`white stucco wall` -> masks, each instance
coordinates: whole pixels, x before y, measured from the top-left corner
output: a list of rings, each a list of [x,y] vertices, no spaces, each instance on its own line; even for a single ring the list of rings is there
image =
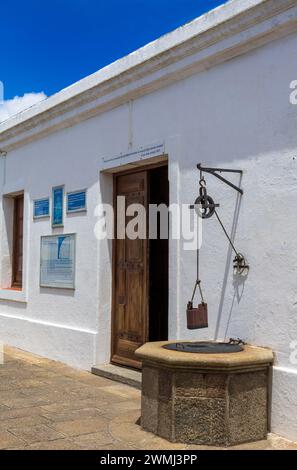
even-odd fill
[[[112,202],[112,177],[101,173],[102,157],[126,151],[132,138],[133,148],[157,141],[164,141],[169,160],[170,202],[192,204],[197,194],[198,174],[195,164],[202,162],[210,166],[223,166],[243,169],[244,195],[239,204],[236,193],[211,176],[206,176],[210,193],[221,205],[219,211],[228,229],[236,231],[235,244],[246,256],[251,268],[248,278],[243,282],[232,275],[232,256],[226,240],[214,218],[203,224],[204,239],[201,251],[201,274],[209,309],[210,329],[190,332],[186,328],[185,310],[195,278],[195,255],[177,242],[170,243],[170,338],[220,339],[238,336],[255,345],[271,347],[277,353],[273,385],[272,430],[297,441],[297,367],[290,362],[290,343],[297,338],[297,310],[296,277],[297,266],[296,233],[296,167],[297,161],[296,138],[297,110],[289,101],[289,84],[296,77],[296,35],[292,35],[135,100],[132,107],[127,104],[9,152],[6,158],[6,170],[2,159],[2,194],[25,189],[26,200],[25,225],[25,293],[22,301],[0,300],[0,329],[2,341],[88,370],[95,363],[108,362],[110,347],[111,242],[97,241],[93,233],[95,222],[94,210],[98,202]],[[32,200],[52,194],[50,188],[64,183],[66,191],[88,188],[88,211],[86,215],[79,214],[64,218],[64,233],[77,233],[77,248],[76,289],[73,294],[39,287],[39,262],[40,236],[60,232],[51,228],[50,220],[32,221]]]

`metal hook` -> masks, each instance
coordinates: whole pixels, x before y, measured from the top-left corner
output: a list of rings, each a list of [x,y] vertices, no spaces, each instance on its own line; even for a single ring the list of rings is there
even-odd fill
[[[199,181],[199,185],[204,188],[206,188],[206,182],[204,176],[202,176]]]

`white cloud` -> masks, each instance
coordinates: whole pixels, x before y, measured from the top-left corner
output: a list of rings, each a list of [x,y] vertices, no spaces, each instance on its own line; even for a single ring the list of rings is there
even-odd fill
[[[38,93],[27,93],[23,95],[25,96],[19,97],[17,96],[12,99],[8,100],[4,100],[3,102],[0,102],[0,122],[4,121],[10,117],[17,114],[26,109],[43,100],[48,97],[42,92]]]

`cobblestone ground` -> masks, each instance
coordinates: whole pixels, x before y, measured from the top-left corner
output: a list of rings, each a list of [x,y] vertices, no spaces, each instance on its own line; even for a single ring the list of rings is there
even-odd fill
[[[206,447],[174,444],[143,431],[139,425],[140,411],[140,392],[132,388],[67,366],[61,363],[42,358],[10,347],[5,347],[5,362],[0,367],[0,449],[92,449],[125,450],[146,449],[150,450],[165,449],[206,449]],[[269,440],[235,447],[234,449],[297,449],[297,443],[293,443],[271,434]]]

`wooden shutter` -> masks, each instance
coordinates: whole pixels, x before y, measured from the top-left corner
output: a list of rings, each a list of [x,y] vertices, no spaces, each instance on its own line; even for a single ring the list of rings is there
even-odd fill
[[[12,268],[12,287],[16,287],[20,288],[22,287],[23,253],[23,219],[24,199],[23,195],[21,195],[14,198],[14,216],[13,239],[13,245]]]

